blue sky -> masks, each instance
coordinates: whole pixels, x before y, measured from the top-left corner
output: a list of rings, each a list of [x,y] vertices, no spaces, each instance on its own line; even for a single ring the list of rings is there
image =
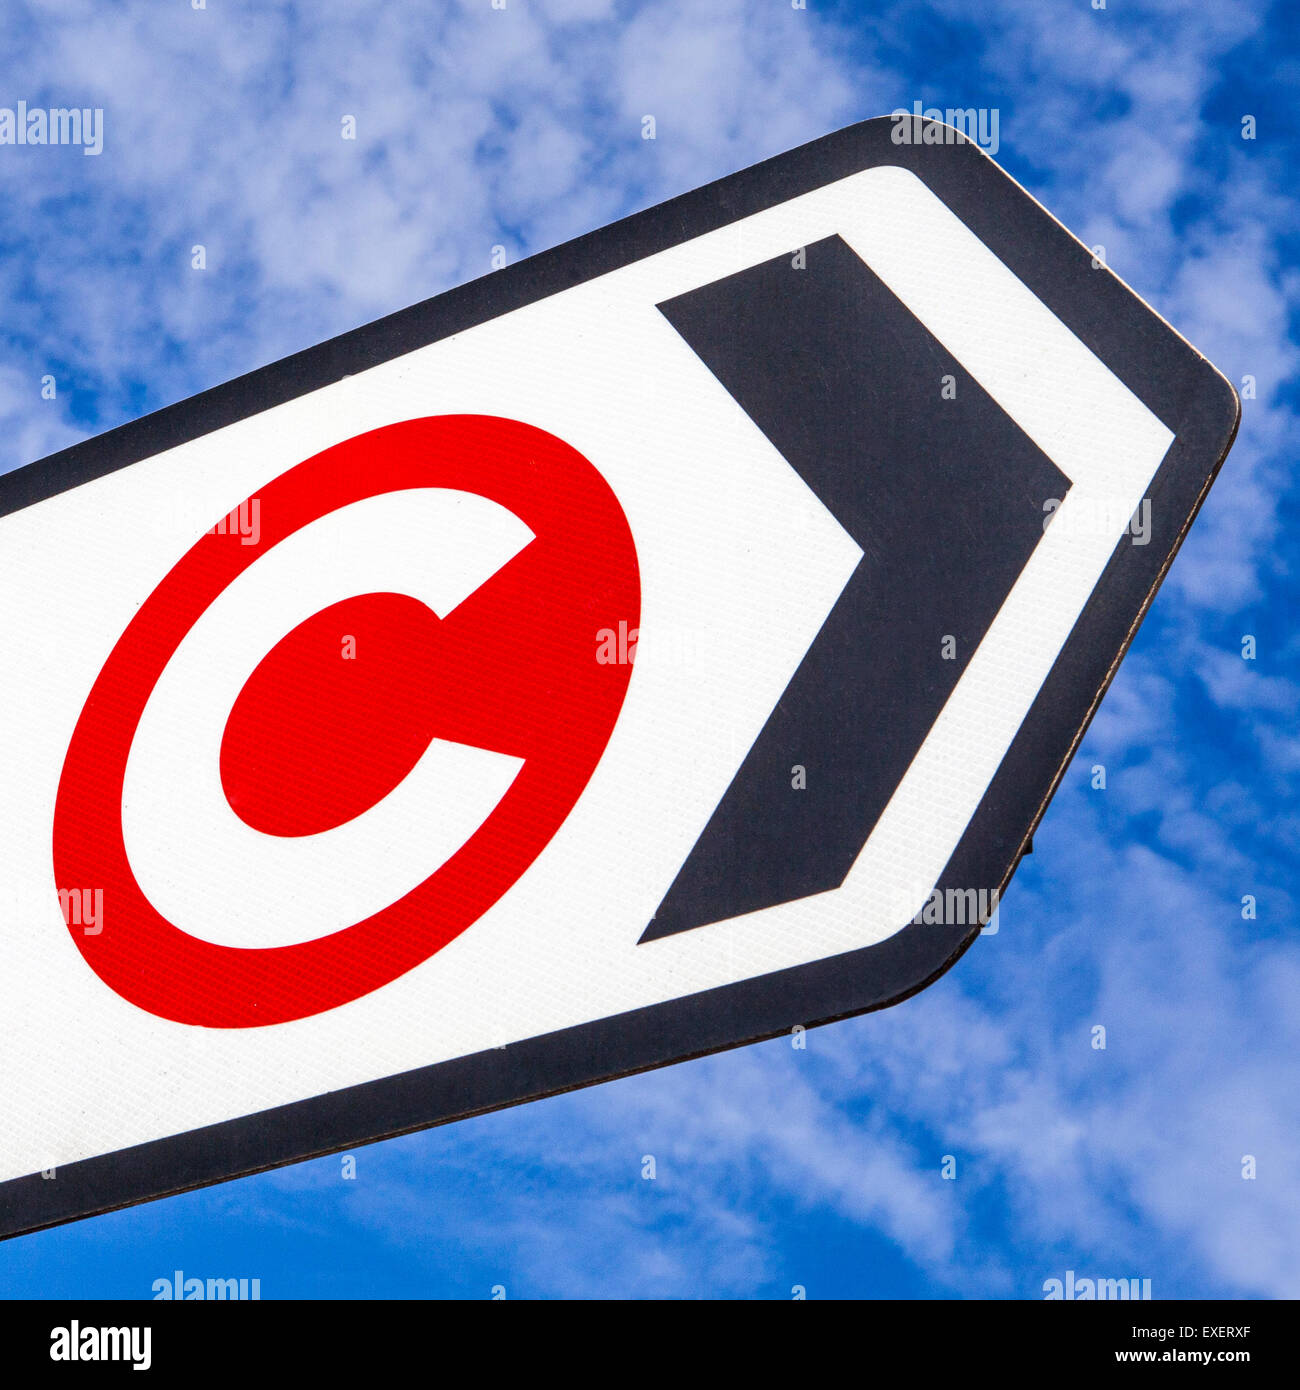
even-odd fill
[[[874,6],[781,0],[531,0],[291,5],[0,1],[5,104],[102,106],[104,151],[0,147],[0,466],[13,467],[480,274],[499,243],[516,259],[836,128],[904,105],[997,107],[1000,162],[1237,383],[1254,377],[1237,444],[1052,806],[1003,906],[1002,923],[933,988],[895,1009],[809,1033],[804,1052],[781,1040],[357,1151],[353,1181],[333,1157],[0,1245],[0,1294],[145,1297],[170,1272],[261,1278],[263,1296],[466,1296],[788,1296],[1041,1297],[1044,1280],[1064,1273],[1151,1278],[1155,1297],[1300,1297],[1300,928],[1296,900],[1300,769],[1296,447],[1300,436],[1300,227],[1294,195],[1300,10],[1215,0],[1014,0]],[[657,140],[640,139],[643,114],[656,115]],[[339,138],[345,114],[356,115],[357,141]],[[192,245],[207,247],[207,270],[191,269]]]

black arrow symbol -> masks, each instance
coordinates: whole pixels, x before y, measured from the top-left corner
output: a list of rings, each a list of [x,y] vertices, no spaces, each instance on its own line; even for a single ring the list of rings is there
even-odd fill
[[[862,549],[863,557],[641,938],[643,942],[839,887],[1044,532],[1044,501],[1064,498],[1070,482],[843,240],[834,236],[660,304],[658,308]]]

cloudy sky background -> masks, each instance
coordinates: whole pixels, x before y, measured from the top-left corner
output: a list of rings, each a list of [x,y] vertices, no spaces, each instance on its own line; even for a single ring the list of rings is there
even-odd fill
[[[1300,1296],[1300,965],[1295,868],[1300,855],[1296,442],[1300,399],[1294,93],[1300,80],[1300,17],[1292,5],[1160,0],[1014,0],[874,6],[782,0],[529,0],[310,5],[0,0],[1,104],[103,106],[105,151],[0,147],[0,464],[11,468],[488,271],[496,243],[517,259],[851,122],[913,104],[998,108],[1001,163],[1238,384],[1256,378],[1235,449],[1062,786],[1004,905],[1001,926],[937,985],[896,1009],[809,1033],[805,1052],[782,1040],[358,1151],[355,1181],[331,1158],[0,1245],[0,1294],[149,1296],[152,1280],[172,1273],[260,1276],[264,1297],[409,1295],[774,1296],[1038,1297],[1050,1276],[1150,1277],[1156,1296]],[[193,244],[207,246],[208,270],[190,269]],[[1095,762],[1108,766],[1107,790],[1089,786]],[[343,115],[356,115],[357,141],[339,138]],[[41,400],[43,374],[58,378],[58,398]],[[1243,634],[1257,637],[1257,660],[1241,659]],[[641,140],[643,115],[656,116],[657,140]]]

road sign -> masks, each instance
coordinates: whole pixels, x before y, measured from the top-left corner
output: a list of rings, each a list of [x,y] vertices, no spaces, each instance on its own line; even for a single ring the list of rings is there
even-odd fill
[[[1,792],[0,1232],[11,1234],[891,1004],[934,981],[982,931],[1232,440],[1239,409],[1230,384],[978,149],[965,139],[897,143],[892,119],[855,126],[0,478]]]

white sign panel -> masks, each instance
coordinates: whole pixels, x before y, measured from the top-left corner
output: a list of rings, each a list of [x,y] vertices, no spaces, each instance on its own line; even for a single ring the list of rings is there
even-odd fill
[[[858,126],[0,479],[0,758],[0,1086],[0,1232],[11,1233],[890,1003],[931,981],[986,926],[1053,787],[1230,442],[1238,408],[1225,381],[970,143],[894,145],[888,121]]]

